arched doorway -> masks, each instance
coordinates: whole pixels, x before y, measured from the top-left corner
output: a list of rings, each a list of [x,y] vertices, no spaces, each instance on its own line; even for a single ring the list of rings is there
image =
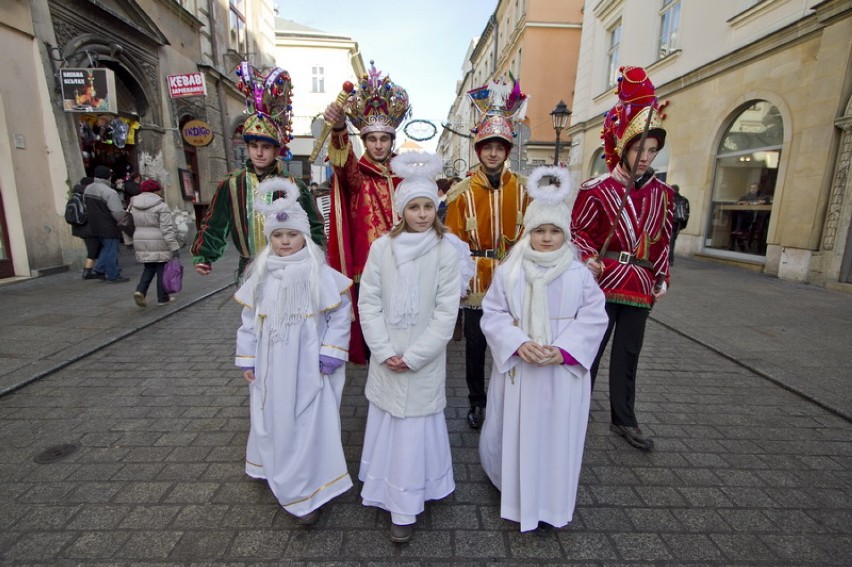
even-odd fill
[[[777,108],[766,100],[753,100],[740,107],[735,113],[717,148],[712,198],[706,234],[705,249],[725,251],[730,255],[759,260],[765,257],[767,233],[771,214],[783,142],[783,120]]]

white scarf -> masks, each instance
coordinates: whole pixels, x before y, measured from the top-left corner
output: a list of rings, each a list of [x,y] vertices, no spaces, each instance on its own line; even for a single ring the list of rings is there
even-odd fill
[[[266,261],[267,273],[267,280],[264,290],[271,293],[264,306],[268,312],[268,325],[270,340],[277,342],[288,342],[290,326],[301,323],[313,312],[311,279],[312,263],[306,246],[292,255],[281,257],[270,254]]]
[[[575,254],[573,247],[564,245],[560,249],[549,252],[541,252],[533,250],[528,241],[522,251],[523,255],[522,262],[526,283],[524,290],[523,305],[521,321],[521,328],[534,341],[540,345],[550,345],[552,340],[547,290],[547,286],[564,272],[574,260]]]
[[[412,327],[416,324],[419,313],[419,271],[414,261],[428,252],[438,244],[438,233],[434,230],[430,229],[424,232],[404,232],[395,237],[391,238],[391,247],[398,274],[398,280],[393,288],[388,318],[388,323],[391,328],[398,329],[404,329]]]

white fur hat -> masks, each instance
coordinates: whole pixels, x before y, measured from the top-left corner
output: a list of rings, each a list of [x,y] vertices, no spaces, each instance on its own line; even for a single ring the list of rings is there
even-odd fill
[[[397,156],[391,160],[391,168],[396,175],[404,178],[396,190],[395,197],[396,209],[400,215],[410,201],[419,197],[426,197],[433,201],[437,209],[439,203],[438,188],[434,178],[442,171],[442,163],[440,157],[435,154],[424,152],[407,152]]]
[[[567,168],[552,166],[541,166],[533,170],[527,181],[527,192],[533,199],[526,209],[524,217],[525,234],[544,224],[552,224],[563,230],[567,240],[571,240],[571,214],[575,195]]]
[[[260,183],[257,188],[259,195],[273,194],[281,191],[284,196],[275,200],[270,204],[258,203],[254,207],[264,215],[264,233],[268,241],[271,232],[279,228],[297,230],[305,234],[306,238],[310,238],[310,224],[307,214],[298,202],[300,191],[296,184],[288,179],[280,177],[273,177]]]

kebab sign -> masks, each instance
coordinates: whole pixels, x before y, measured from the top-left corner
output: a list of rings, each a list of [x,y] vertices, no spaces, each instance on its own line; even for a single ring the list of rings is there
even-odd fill
[[[205,77],[201,72],[194,72],[185,74],[167,75],[167,82],[170,98],[177,98],[197,96],[207,96]]]

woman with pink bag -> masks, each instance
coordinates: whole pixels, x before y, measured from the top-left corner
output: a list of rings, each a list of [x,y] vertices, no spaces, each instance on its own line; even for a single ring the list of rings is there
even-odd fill
[[[132,213],[135,226],[133,237],[133,245],[137,261],[144,264],[144,269],[133,297],[137,306],[144,308],[147,304],[146,297],[147,291],[155,275],[157,279],[157,291],[158,305],[165,305],[175,300],[170,296],[164,285],[163,277],[165,265],[170,259],[179,257],[179,244],[175,235],[175,229],[171,212],[163,199],[163,187],[157,180],[149,179],[142,182],[140,186],[140,194],[131,199],[129,211]]]

